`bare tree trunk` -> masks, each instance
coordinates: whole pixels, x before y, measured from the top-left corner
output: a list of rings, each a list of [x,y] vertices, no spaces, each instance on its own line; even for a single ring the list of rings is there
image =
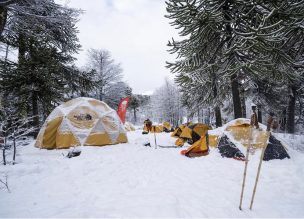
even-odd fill
[[[26,46],[24,36],[22,33],[19,33],[18,40],[18,63],[20,67],[25,61]]]
[[[216,106],[215,109],[216,124],[216,127],[221,127],[222,125],[221,111],[219,106]]]
[[[235,119],[243,117],[242,116],[242,108],[239,89],[239,84],[237,79],[237,75],[235,74],[231,76],[231,81],[232,95],[233,99],[234,115]]]
[[[280,128],[282,131],[286,131],[287,113],[285,108],[282,113],[282,116],[280,120]]]
[[[233,100],[234,114],[235,119],[243,117],[242,116],[242,109],[240,96],[238,79],[237,76],[237,74],[233,74],[230,78],[231,82],[231,88]],[[232,19],[230,15],[229,16],[230,12],[231,0],[225,0],[224,3],[223,7],[224,15],[225,21],[226,19],[225,31],[227,35],[226,41],[227,43],[227,47],[228,49],[231,47],[231,43],[233,28],[232,30],[231,21]]]
[[[136,109],[137,108],[133,108],[134,120],[134,124],[138,123],[137,122]]]
[[[245,118],[246,118],[246,104],[245,91],[243,87],[241,89],[241,96],[240,94],[241,98],[242,112],[242,117]]]
[[[6,145],[4,143],[3,152],[3,164],[6,165],[6,155],[5,151],[6,149],[5,150]]]
[[[295,131],[295,113],[296,95],[296,88],[297,87],[293,86],[290,88],[292,93],[289,97],[289,99],[287,111],[287,132],[293,134]]]
[[[38,103],[38,97],[36,92],[34,90],[32,93],[32,108],[33,122],[33,126],[37,128],[38,126],[39,128],[39,120]],[[36,132],[38,131],[34,131],[33,133],[34,137],[36,137],[38,133]]]
[[[6,8],[2,6],[0,6],[0,36],[1,36],[6,24],[7,18],[7,8]]]
[[[210,125],[210,116],[211,112],[210,114],[210,108],[208,107],[207,115],[205,117],[204,123],[208,125]]]
[[[261,123],[262,123],[262,112],[261,105],[259,105],[257,106],[258,110],[258,122]]]
[[[16,140],[14,135],[13,144],[13,150],[14,148],[13,155],[13,166],[15,164],[16,152]]]

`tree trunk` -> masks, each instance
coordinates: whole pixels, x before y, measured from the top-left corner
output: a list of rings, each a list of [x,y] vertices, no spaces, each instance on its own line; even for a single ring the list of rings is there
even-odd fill
[[[18,63],[20,67],[25,61],[26,46],[24,36],[22,33],[19,33],[18,44]]]
[[[230,79],[231,79],[231,87],[233,100],[234,114],[235,119],[243,117],[242,116],[242,108],[240,96],[238,79],[237,78],[237,74],[233,74]],[[225,30],[227,36],[225,41],[227,42],[227,49],[230,49],[231,45],[232,33],[233,31],[231,21],[230,10],[231,0],[226,0],[224,3],[223,7],[224,17],[226,21]]]
[[[5,152],[6,148],[5,150],[6,145],[4,145],[3,152],[3,164],[6,165],[6,156]]]
[[[4,6],[0,6],[0,36],[2,36],[2,33],[5,27],[7,19],[7,8],[3,7]]]
[[[242,117],[245,118],[246,118],[246,104],[245,91],[243,87],[241,89],[241,96],[240,94],[241,98],[242,112]]]
[[[290,88],[292,93],[293,94],[289,95],[289,99],[287,111],[287,132],[293,134],[295,131],[295,113],[296,95],[296,87],[293,86]]]
[[[233,101],[234,113],[234,117],[235,119],[243,117],[242,116],[242,108],[240,95],[239,88],[239,84],[237,79],[237,75],[235,74],[231,76],[231,83],[232,93]]]
[[[13,144],[13,151],[14,149],[13,154],[13,166],[15,164],[16,150],[16,140],[14,135]]]
[[[205,115],[204,123],[208,125],[210,125],[210,116],[211,112],[210,114],[210,109],[208,106],[207,115]]]
[[[261,123],[262,123],[262,114],[261,105],[259,105],[257,106],[258,110],[258,122]]]
[[[39,126],[39,120],[38,103],[38,97],[36,92],[34,90],[32,93],[32,111],[33,119],[33,123],[32,123],[34,127],[38,128]],[[38,131],[34,131],[33,133],[34,137],[36,137],[38,133],[36,132]]]
[[[285,108],[282,113],[282,116],[280,120],[280,128],[282,131],[286,131],[286,123],[287,113]]]
[[[216,106],[215,109],[216,124],[216,127],[221,127],[222,125],[221,111],[219,106]]]
[[[138,123],[137,122],[136,112],[136,108],[133,109],[134,119],[134,124]]]

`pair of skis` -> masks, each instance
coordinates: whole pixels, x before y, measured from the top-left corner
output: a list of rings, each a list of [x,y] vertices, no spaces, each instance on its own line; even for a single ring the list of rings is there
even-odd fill
[[[244,191],[246,179],[248,162],[250,148],[252,147],[252,136],[253,128],[250,128],[250,135],[251,137],[249,146],[247,147],[246,154],[245,166],[244,170],[242,188],[240,200],[239,210],[242,210],[242,204]],[[252,210],[252,208],[256,191],[258,182],[261,169],[263,159],[264,155],[267,145],[267,143],[265,147],[263,147],[262,152],[260,158],[259,164],[257,172],[257,174],[253,191],[250,204],[250,210]]]

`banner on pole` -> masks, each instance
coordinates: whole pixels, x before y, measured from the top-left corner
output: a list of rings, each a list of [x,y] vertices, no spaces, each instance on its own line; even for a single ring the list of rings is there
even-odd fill
[[[127,98],[123,98],[121,99],[119,104],[118,107],[117,113],[121,120],[124,125],[125,121],[126,112],[128,105],[129,101],[129,97],[125,97]]]

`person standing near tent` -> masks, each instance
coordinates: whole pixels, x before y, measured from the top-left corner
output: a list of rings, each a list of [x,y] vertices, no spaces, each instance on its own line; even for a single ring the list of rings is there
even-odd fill
[[[273,131],[274,130],[278,128],[278,123],[276,119],[275,114],[272,112],[270,112],[269,115],[267,122],[267,131],[270,132],[272,128]]]
[[[253,113],[252,113],[250,121],[250,126],[252,127],[256,127],[254,128],[259,129],[258,119],[256,111],[256,105],[252,105],[252,109]]]

